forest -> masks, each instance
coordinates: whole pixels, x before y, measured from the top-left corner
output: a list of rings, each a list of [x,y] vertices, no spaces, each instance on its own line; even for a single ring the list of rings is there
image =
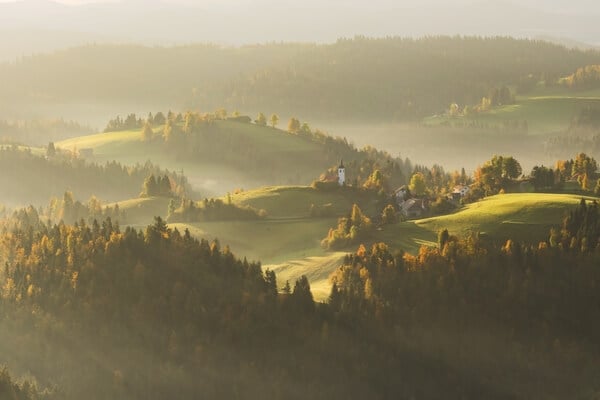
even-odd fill
[[[600,389],[588,376],[597,368],[598,302],[600,217],[597,203],[583,201],[540,244],[523,244],[510,241],[499,247],[473,235],[462,239],[440,231],[437,248],[422,247],[418,254],[392,253],[384,243],[367,249],[361,244],[332,277],[334,283],[328,302],[315,304],[305,276],[292,283],[278,282],[275,274],[257,263],[236,258],[228,247],[221,248],[219,242],[194,239],[189,233],[169,228],[160,217],[143,231],[120,227],[109,220],[48,225],[22,212],[5,221],[1,238],[4,267],[0,307],[3,329],[0,348],[11,365],[28,364],[38,378],[36,390],[52,389],[51,381],[39,377],[52,376],[63,384],[61,398],[190,398],[200,393],[215,398],[262,398],[266,397],[359,398],[520,398],[574,395],[585,396]],[[548,375],[554,379],[540,387]]]
[[[25,57],[16,62],[0,64],[0,84],[3,88],[0,104],[28,102],[43,105],[44,101],[117,103],[151,107],[197,108],[204,110],[223,107],[254,112],[270,109],[282,114],[295,113],[306,118],[340,121],[380,121],[409,120],[443,112],[451,103],[477,104],[492,91],[507,85],[516,87],[518,93],[527,93],[541,80],[551,86],[583,66],[600,63],[599,52],[571,49],[545,42],[499,37],[434,36],[421,38],[371,38],[358,36],[328,44],[280,44],[248,45],[237,48],[212,45],[193,45],[173,47],[148,47],[129,45],[92,45]]]

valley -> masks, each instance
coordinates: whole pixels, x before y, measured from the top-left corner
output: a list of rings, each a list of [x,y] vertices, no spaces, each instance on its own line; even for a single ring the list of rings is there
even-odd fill
[[[269,42],[236,46],[190,42],[183,44],[97,43],[40,52],[0,64],[0,400],[275,399],[595,399],[600,391],[600,291],[600,82],[600,52],[594,48],[573,48],[539,39],[470,36],[356,37],[315,43]],[[64,12],[83,6],[61,5]],[[185,8],[170,2],[171,12]]]

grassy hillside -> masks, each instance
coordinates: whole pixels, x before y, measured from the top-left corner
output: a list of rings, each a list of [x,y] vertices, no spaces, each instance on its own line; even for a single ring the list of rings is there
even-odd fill
[[[280,287],[287,280],[293,281],[302,275],[307,275],[313,286],[315,298],[323,301],[329,293],[330,286],[328,277],[340,265],[345,252],[353,252],[357,246],[352,245],[340,252],[327,253],[318,244],[330,227],[336,225],[336,219],[313,219],[302,217],[306,203],[327,201],[336,204],[335,210],[342,214],[347,211],[346,205],[352,201],[340,194],[321,194],[310,188],[296,187],[281,188],[269,187],[232,196],[234,203],[264,208],[274,217],[258,222],[216,222],[189,224],[175,224],[181,231],[187,227],[195,236],[219,238],[222,245],[229,244],[236,254],[259,260],[278,273]],[[463,236],[473,232],[479,232],[489,239],[502,242],[509,238],[520,241],[534,243],[547,239],[550,228],[560,225],[563,217],[580,202],[581,196],[558,194],[509,194],[494,196],[469,205],[454,214],[384,226],[364,242],[368,246],[377,242],[385,242],[393,249],[406,251],[415,255],[422,245],[435,246],[440,229],[448,229],[451,234]]]
[[[170,224],[170,228],[176,228],[181,232],[188,228],[193,236],[210,239],[218,239],[222,247],[228,245],[237,256],[261,261],[265,267],[276,271],[280,288],[288,280],[292,283],[303,274],[308,276],[316,299],[323,300],[330,294],[329,275],[340,266],[345,253],[356,250],[357,245],[351,245],[339,252],[327,252],[319,244],[329,229],[337,224],[337,217],[348,212],[353,202],[358,202],[369,216],[377,211],[374,194],[364,193],[358,194],[348,188],[330,192],[322,192],[309,187],[292,186],[288,187],[267,187],[231,195],[233,204],[246,205],[267,210],[268,218],[257,221],[224,221]],[[436,246],[438,232],[442,229],[448,229],[451,234],[464,236],[472,232],[479,232],[491,240],[502,242],[509,238],[519,241],[534,243],[547,239],[551,227],[559,226],[564,216],[579,203],[581,196],[562,194],[545,194],[523,193],[497,195],[469,205],[453,214],[387,225],[376,231],[363,242],[368,246],[377,242],[385,242],[394,250],[403,250],[413,254],[417,253],[422,245]],[[150,223],[155,215],[166,216],[169,199],[152,197],[119,202],[120,209],[126,212],[128,224],[142,226]],[[334,215],[328,218],[309,218],[308,211],[310,204],[331,204]]]
[[[495,107],[488,111],[461,117],[438,116],[425,118],[424,123],[430,126],[463,123],[467,124],[474,121],[493,127],[502,127],[504,123],[515,121],[527,121],[529,134],[550,134],[565,131],[570,125],[572,120],[580,110],[586,107],[600,108],[600,91],[573,92],[558,87],[539,91],[530,95],[518,97],[515,104]],[[494,132],[493,128],[487,131]]]
[[[236,163],[224,162],[217,157],[210,159],[204,157],[182,158],[175,155],[161,139],[143,143],[141,130],[104,133],[74,138],[56,143],[56,147],[68,150],[87,148],[93,149],[95,160],[101,162],[116,160],[126,164],[144,163],[148,160],[170,170],[183,170],[190,183],[201,192],[203,198],[232,191],[239,188],[249,188],[272,184],[309,184],[341,156],[328,154],[324,146],[311,140],[290,134],[280,129],[224,120],[214,121],[215,131],[227,135],[227,139],[238,143],[247,143],[248,154],[239,154]],[[220,143],[223,148],[218,151],[226,151],[229,147],[228,143]],[[234,158],[237,154],[228,154],[223,157]],[[155,132],[160,133],[162,128],[157,128]]]
[[[272,186],[248,191],[245,191],[231,195],[231,199],[234,204],[253,207],[259,209],[265,209],[270,217],[275,218],[287,217],[296,218],[307,218],[309,214],[311,203],[316,206],[331,205],[332,216],[338,217],[348,213],[354,203],[358,204],[366,214],[371,215],[378,213],[376,206],[377,198],[374,193],[348,188],[341,188],[324,191],[305,186],[293,186],[283,187]]]
[[[490,197],[478,202],[470,204],[460,211],[454,214],[415,221],[416,225],[431,232],[437,232],[441,229],[448,229],[451,234],[464,235],[471,231],[478,231],[495,240],[502,241],[509,238],[521,241],[534,243],[548,238],[550,228],[560,225],[564,216],[580,202],[581,196],[562,194],[545,194],[526,193],[522,194],[507,194]]]

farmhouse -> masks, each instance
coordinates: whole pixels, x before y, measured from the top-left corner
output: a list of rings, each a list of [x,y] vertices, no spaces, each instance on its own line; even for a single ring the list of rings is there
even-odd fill
[[[398,204],[400,205],[405,202],[409,193],[408,186],[404,185],[399,188],[395,190],[395,197]]]
[[[424,212],[426,212],[428,208],[427,205],[427,201],[424,199],[411,198],[403,202],[401,206],[401,211],[403,215],[407,218],[418,218],[422,216]]]
[[[453,200],[458,201],[463,198],[469,193],[470,189],[468,186],[464,185],[459,185],[455,186],[451,194]]]

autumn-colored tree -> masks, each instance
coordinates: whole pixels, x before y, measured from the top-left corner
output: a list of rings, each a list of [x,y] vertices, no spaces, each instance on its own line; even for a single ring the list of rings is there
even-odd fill
[[[385,207],[382,213],[381,219],[383,224],[393,224],[397,222],[398,222],[398,216],[396,210],[394,206],[390,204]]]
[[[298,133],[301,127],[300,122],[297,118],[291,117],[288,123],[287,129],[289,133]]]
[[[261,112],[259,112],[255,121],[254,121],[257,125],[262,126],[266,126],[267,123],[267,119],[265,115]]]
[[[409,186],[410,192],[417,196],[423,196],[425,193],[427,188],[424,175],[420,172],[416,172],[418,173],[413,174],[410,181]]]

